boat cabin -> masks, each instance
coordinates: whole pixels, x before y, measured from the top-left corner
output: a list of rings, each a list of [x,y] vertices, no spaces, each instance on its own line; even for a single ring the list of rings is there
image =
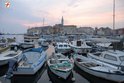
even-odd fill
[[[77,41],[72,41],[70,45],[73,47],[82,48],[91,48],[91,47],[87,45],[86,41],[82,40],[75,40]]]
[[[124,52],[115,50],[116,51],[112,50],[110,50],[108,51],[100,52],[91,54],[90,52],[88,55],[89,56],[92,58],[102,61],[112,64],[115,64],[116,66],[119,65],[124,65],[123,61],[124,63]]]
[[[82,40],[74,40],[76,41],[72,41],[70,44],[71,48],[73,49],[75,53],[87,53],[91,51],[92,49],[92,47],[87,45],[86,41]]]
[[[57,49],[70,49],[70,45],[67,43],[57,43],[56,46]]]

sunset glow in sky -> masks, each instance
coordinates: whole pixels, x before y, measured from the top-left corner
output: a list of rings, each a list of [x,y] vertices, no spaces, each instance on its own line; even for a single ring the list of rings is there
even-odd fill
[[[42,26],[42,21],[44,17],[45,21],[45,25],[52,25],[60,23],[61,18],[63,15],[65,23],[65,24],[81,26],[89,26],[94,28],[95,27],[108,27],[112,28],[112,24],[113,6],[113,0],[0,0],[0,31],[4,32],[13,33],[22,33],[26,32],[26,29],[30,27],[37,26]],[[116,2],[116,28],[124,28],[124,0],[115,0]],[[11,3],[10,8],[6,8],[5,6],[5,2],[8,1]]]

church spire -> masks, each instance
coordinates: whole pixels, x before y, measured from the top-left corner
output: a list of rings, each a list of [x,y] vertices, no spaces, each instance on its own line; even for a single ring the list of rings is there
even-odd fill
[[[64,24],[64,19],[62,15],[61,23],[62,27]]]

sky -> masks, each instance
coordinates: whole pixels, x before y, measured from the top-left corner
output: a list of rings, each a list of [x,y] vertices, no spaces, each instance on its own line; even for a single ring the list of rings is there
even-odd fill
[[[113,0],[0,0],[0,32],[9,33],[26,33],[26,30],[29,28],[37,26],[43,26],[43,18],[44,20],[44,25],[54,25],[59,23],[63,15],[64,18],[64,24],[67,25],[77,25],[78,27],[82,26],[95,27],[108,27],[112,28],[112,24],[113,8]],[[116,13],[116,18],[115,16],[116,21],[115,28],[124,28],[124,0],[115,0],[115,4],[116,8],[115,7]],[[10,7],[8,8],[5,7],[5,2],[6,2],[9,1],[10,3]]]

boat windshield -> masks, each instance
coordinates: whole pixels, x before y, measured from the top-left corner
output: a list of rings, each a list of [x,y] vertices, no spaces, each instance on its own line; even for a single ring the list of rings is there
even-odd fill
[[[64,47],[67,47],[67,45],[64,45]]]
[[[124,56],[121,56],[119,57],[120,61],[124,61]]]
[[[110,56],[112,55],[105,54],[104,57],[106,59],[114,61],[117,61],[117,58],[114,56]]]
[[[63,45],[59,45],[59,47],[63,47]]]

